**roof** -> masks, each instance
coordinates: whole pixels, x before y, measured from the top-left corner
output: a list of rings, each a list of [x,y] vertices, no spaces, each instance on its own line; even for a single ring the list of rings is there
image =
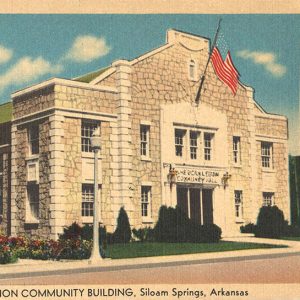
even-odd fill
[[[12,102],[6,102],[8,103],[0,104],[0,124],[8,122],[12,120],[12,109],[13,107]]]
[[[95,79],[96,78],[101,74],[105,72],[105,71],[109,69],[109,67],[104,67],[106,68],[103,68],[99,70],[85,74],[79,77],[73,79],[73,80],[81,82],[88,83]]]

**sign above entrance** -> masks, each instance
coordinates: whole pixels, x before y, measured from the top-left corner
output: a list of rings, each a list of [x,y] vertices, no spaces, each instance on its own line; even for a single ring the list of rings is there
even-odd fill
[[[223,171],[218,170],[214,169],[203,168],[199,167],[200,168],[180,167],[176,167],[176,182],[179,183],[192,183],[205,184],[209,184],[220,185],[222,181]]]

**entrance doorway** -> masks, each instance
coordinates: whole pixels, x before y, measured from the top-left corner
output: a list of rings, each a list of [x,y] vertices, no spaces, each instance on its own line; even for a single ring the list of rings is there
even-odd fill
[[[213,224],[213,200],[212,202],[213,190],[211,189],[206,189],[190,187],[182,186],[177,186],[177,204],[186,215],[191,219],[197,223],[202,224]]]

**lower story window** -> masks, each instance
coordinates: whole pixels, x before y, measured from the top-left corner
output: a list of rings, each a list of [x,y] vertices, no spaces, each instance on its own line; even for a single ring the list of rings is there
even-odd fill
[[[242,202],[243,195],[241,190],[236,190],[234,191],[235,203],[235,217],[238,219],[243,217],[243,213]]]
[[[274,193],[270,192],[263,192],[263,206],[270,206],[274,205]]]
[[[151,186],[142,186],[141,189],[141,211],[142,217],[151,217]]]
[[[93,216],[94,198],[94,188],[93,184],[82,184],[82,216],[85,217],[89,217]]]
[[[3,215],[3,180],[1,175],[0,178],[0,215]]]
[[[30,219],[39,219],[39,185],[34,183],[32,184],[28,184],[27,187],[27,192],[29,208],[29,215]]]

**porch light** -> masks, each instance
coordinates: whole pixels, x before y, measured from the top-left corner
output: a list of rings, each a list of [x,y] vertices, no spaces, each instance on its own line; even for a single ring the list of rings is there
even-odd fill
[[[230,175],[227,171],[226,173],[224,173],[222,178],[221,181],[224,187],[224,190],[228,185],[228,181],[231,177],[231,173]]]

